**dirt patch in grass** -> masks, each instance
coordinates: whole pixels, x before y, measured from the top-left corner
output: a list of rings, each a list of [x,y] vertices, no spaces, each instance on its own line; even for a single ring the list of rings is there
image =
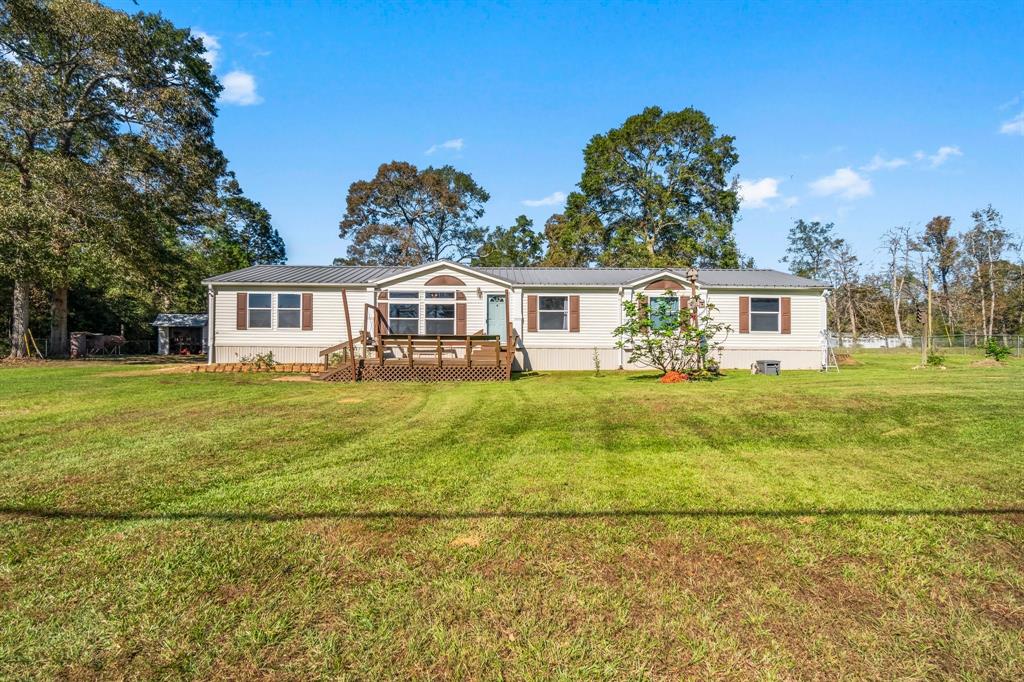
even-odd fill
[[[305,533],[316,536],[327,549],[349,548],[361,554],[379,556],[389,556],[395,554],[400,541],[416,530],[424,522],[406,519],[386,523],[386,527],[377,527],[381,524],[358,520],[314,519],[304,522],[302,529]]]
[[[288,375],[274,378],[273,381],[278,382],[309,382],[313,379],[311,375]]]
[[[158,374],[189,373],[192,371],[192,367],[188,365],[174,365],[176,366],[161,367],[136,370],[123,370],[119,371],[105,372],[99,375],[105,377],[143,377]]]
[[[6,357],[0,357],[0,368],[10,368],[32,366],[42,366],[47,364],[46,360],[35,357],[14,358]]]
[[[992,358],[986,358],[984,359],[975,361],[969,364],[972,367],[1005,367],[1006,365]]]
[[[467,547],[479,547],[482,541],[481,536],[474,534],[467,534],[465,535],[461,535],[456,537],[449,542],[449,546],[454,548]]]

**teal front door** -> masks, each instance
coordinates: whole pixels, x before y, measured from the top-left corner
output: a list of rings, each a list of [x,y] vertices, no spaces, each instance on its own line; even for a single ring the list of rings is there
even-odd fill
[[[504,295],[496,294],[491,294],[487,296],[487,310],[486,331],[488,335],[498,335],[504,343],[506,340],[507,331],[506,326],[506,301]]]

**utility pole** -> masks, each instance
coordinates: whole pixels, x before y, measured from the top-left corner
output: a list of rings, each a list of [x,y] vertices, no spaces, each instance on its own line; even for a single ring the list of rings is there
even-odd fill
[[[928,268],[927,277],[927,284],[928,288],[927,293],[927,344],[930,350],[933,332],[932,325],[932,292],[933,284],[931,268]]]

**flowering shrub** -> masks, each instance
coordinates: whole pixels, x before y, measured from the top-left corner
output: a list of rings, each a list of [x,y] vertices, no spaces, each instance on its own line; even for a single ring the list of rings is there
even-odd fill
[[[680,299],[671,296],[672,292],[667,292],[670,296],[651,299],[641,294],[623,304],[626,321],[612,332],[617,338],[616,347],[629,350],[629,362],[659,369],[664,375],[673,372],[687,376],[687,380],[707,379],[718,375],[718,367],[712,355],[721,348],[725,338],[719,338],[723,332],[732,331],[728,324],[714,321],[711,316],[716,307],[709,303],[705,304],[699,295],[693,296],[687,309],[672,304]]]

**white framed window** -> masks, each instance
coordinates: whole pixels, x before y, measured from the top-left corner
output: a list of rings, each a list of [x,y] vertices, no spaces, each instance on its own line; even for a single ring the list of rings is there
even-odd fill
[[[679,311],[679,297],[674,295],[655,295],[648,298],[649,323],[652,329],[661,329],[667,326],[673,328],[677,326]]]
[[[301,328],[301,294],[293,293],[279,293],[277,296],[277,328]]]
[[[569,296],[538,296],[538,329],[542,331],[568,331]]]
[[[456,319],[455,298],[455,291],[429,291],[424,293],[425,301],[424,307],[425,315],[425,334],[454,335]]]
[[[389,327],[392,334],[398,334],[415,335],[419,333],[419,296],[417,292],[401,291],[389,291],[388,319]]]
[[[750,332],[780,332],[780,299],[776,297],[750,297]]]
[[[247,327],[251,329],[254,328],[272,328],[272,293],[248,293],[247,298],[247,310],[248,314]]]

